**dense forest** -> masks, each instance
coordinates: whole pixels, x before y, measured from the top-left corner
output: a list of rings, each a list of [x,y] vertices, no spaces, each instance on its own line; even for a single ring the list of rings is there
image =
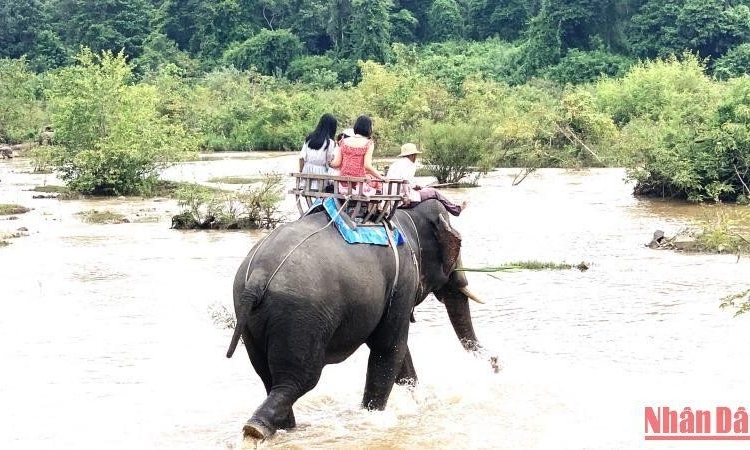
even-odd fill
[[[357,60],[370,60],[385,64],[395,61],[394,43],[422,47],[446,41],[484,41],[491,38],[508,49],[503,59],[483,68],[487,76],[513,83],[522,83],[534,76],[543,76],[564,82],[585,82],[602,74],[619,75],[638,59],[663,57],[688,51],[708,60],[709,69],[727,77],[744,70],[750,59],[750,0],[325,0],[4,0],[0,6],[0,58],[26,58],[31,68],[38,72],[71,64],[82,45],[97,53],[105,49],[117,53],[123,50],[140,74],[170,62],[194,75],[230,64],[241,70],[254,66],[263,75],[284,75],[293,80],[334,74],[339,82],[358,81]]]
[[[296,150],[323,112],[334,113],[343,129],[362,113],[375,119],[376,156],[393,156],[404,141],[417,142],[425,152],[423,161],[439,178],[453,181],[497,167],[627,167],[639,194],[695,200],[750,202],[750,54],[750,0],[506,0],[3,0],[0,4],[0,145],[37,140],[44,126],[55,128],[54,146],[37,148],[33,154],[38,169],[55,169],[70,187],[81,192],[118,194],[149,191],[161,169],[197,151]]]

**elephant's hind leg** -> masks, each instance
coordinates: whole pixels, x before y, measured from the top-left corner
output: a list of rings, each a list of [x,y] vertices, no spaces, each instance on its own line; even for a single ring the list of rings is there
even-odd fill
[[[417,376],[411,357],[410,352],[407,345],[406,353],[402,364],[401,369],[396,379],[396,383],[400,385],[412,386],[416,386],[418,380]]]

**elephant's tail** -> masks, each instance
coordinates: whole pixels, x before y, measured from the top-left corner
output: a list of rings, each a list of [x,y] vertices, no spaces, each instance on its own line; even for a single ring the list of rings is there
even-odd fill
[[[239,307],[237,311],[237,321],[233,335],[228,349],[226,355],[227,358],[231,358],[238,344],[243,332],[246,328],[248,315],[251,311],[257,307],[262,297],[255,289],[248,289],[247,286],[242,293],[239,302]],[[246,341],[244,345],[249,345]]]
[[[227,358],[231,358],[239,342],[243,329],[245,328],[244,317],[238,320],[228,349],[226,355]]]

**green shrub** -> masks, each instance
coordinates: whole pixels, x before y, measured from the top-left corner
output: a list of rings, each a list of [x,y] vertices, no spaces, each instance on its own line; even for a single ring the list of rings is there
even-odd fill
[[[437,178],[438,183],[457,183],[471,176],[471,182],[475,182],[482,173],[486,173],[492,166],[490,156],[487,147],[490,134],[488,128],[467,124],[431,123],[424,123],[420,135],[420,142],[424,151],[423,164],[431,169],[432,174]]]
[[[59,150],[53,153],[53,165],[71,189],[82,193],[112,195],[147,194],[151,191],[159,171],[181,159],[193,146],[193,140],[181,125],[172,123],[157,111],[159,96],[155,86],[144,84],[130,85],[131,71],[122,54],[116,55],[106,51],[99,56],[84,48],[78,56],[79,65],[66,68],[54,77],[48,94],[51,115],[56,128],[55,141]]]

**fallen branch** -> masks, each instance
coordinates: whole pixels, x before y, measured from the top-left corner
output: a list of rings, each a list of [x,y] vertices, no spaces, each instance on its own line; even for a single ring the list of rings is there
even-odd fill
[[[750,194],[750,190],[740,174],[737,168],[736,164],[733,165],[733,166],[736,173],[745,190],[748,194]]]
[[[556,121],[555,125],[560,132],[574,144],[579,145],[591,154],[600,164],[604,165],[603,161],[599,158],[597,154],[584,143],[573,131],[573,130],[566,126],[564,130]]]

